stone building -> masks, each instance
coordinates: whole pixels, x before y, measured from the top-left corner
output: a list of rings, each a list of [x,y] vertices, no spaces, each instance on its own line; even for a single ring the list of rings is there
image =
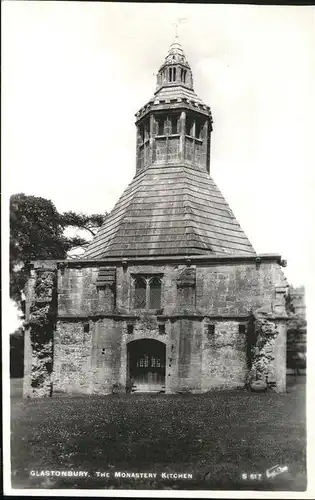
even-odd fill
[[[305,292],[305,287],[303,286],[296,287],[290,286],[289,289],[289,295],[291,298],[292,304],[294,311],[294,312],[299,318],[306,319],[306,313]]]
[[[290,285],[288,296],[290,299],[291,304],[290,311],[290,318],[287,323],[287,374],[306,374],[307,337],[306,307],[305,300],[305,290],[304,286],[294,287]]]
[[[134,391],[160,391],[170,393],[181,391],[202,392],[214,389],[244,388],[250,373],[255,379],[263,376],[279,391],[285,391],[286,359],[286,325],[285,298],[287,286],[281,267],[285,264],[277,254],[257,255],[218,188],[210,176],[210,157],[212,122],[211,110],[194,92],[192,71],[177,37],[157,73],[157,86],[154,95],[136,114],[136,171],[133,179],[118,201],[81,259],[64,261],[33,261],[27,288],[25,354],[24,395],[32,397],[61,393],[108,394],[116,387],[124,388],[131,378]]]

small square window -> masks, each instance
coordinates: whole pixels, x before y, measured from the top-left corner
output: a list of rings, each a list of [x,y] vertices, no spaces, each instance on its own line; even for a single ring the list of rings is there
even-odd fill
[[[159,334],[161,335],[165,335],[165,324],[159,324]]]
[[[215,331],[215,324],[208,324],[207,327],[207,334],[210,335],[214,335]]]
[[[238,329],[240,334],[245,334],[246,332],[246,325],[244,324],[239,324]]]
[[[84,333],[89,333],[90,328],[89,327],[89,323],[84,323],[83,325],[83,329]]]
[[[128,324],[127,326],[127,330],[128,334],[133,334],[134,330],[134,325],[132,324]]]

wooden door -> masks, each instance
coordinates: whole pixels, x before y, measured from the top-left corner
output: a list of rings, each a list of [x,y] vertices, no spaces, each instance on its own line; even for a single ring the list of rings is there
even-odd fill
[[[165,345],[159,341],[151,340],[140,340],[129,343],[129,375],[132,379],[135,387],[136,392],[155,392],[162,391],[165,386]]]

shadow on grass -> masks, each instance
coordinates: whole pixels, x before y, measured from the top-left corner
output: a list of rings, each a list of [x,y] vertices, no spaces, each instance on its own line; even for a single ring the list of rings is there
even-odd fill
[[[306,489],[305,426],[305,389],[304,384],[282,396],[274,393],[258,394],[241,391],[216,392],[198,395],[139,395],[58,397],[26,400],[17,397],[12,397],[12,486],[21,488],[140,489],[219,489],[301,491]],[[266,470],[278,464],[288,466],[288,471],[272,479],[266,479]],[[58,477],[51,475],[50,471],[86,471],[87,477]],[[116,472],[155,473],[155,478],[115,477]],[[174,473],[192,474],[192,478],[181,479],[161,476]],[[30,471],[47,471],[50,475],[31,476]],[[249,479],[242,479],[246,473]]]

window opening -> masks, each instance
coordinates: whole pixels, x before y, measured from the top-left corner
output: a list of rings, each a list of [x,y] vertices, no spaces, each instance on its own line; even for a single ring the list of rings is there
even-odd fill
[[[143,150],[144,146],[142,144],[139,149],[139,163],[141,168],[143,167],[144,161],[144,148]]]
[[[164,133],[167,135],[169,135],[171,132],[171,120],[168,116],[167,119],[165,121]]]
[[[165,333],[165,324],[159,324],[158,329],[159,327],[159,333],[160,335],[164,335]]]
[[[132,324],[128,324],[127,326],[127,330],[128,334],[133,334],[134,330],[134,325]]]
[[[197,120],[199,121],[196,121],[196,127],[195,136],[200,139],[201,137],[202,125],[201,121]]]
[[[144,128],[142,124],[139,129],[140,136],[142,144],[144,142],[144,138],[145,134],[144,133]]]
[[[149,137],[149,133],[150,127],[149,122],[146,122],[144,126],[144,140],[147,140]]]
[[[149,359],[148,355],[145,354],[144,356],[137,361],[137,367],[148,367],[149,365]]]
[[[135,282],[135,296],[134,307],[137,309],[145,308],[146,306],[146,281],[142,278],[137,278]]]
[[[84,323],[83,328],[84,333],[89,333],[89,328],[90,330],[89,326],[89,323]]]
[[[244,324],[239,324],[238,329],[239,329],[239,333],[241,334],[245,334],[246,332],[246,325]]]
[[[212,336],[215,332],[215,324],[208,324],[207,327],[207,331],[208,335]]]
[[[175,115],[175,117],[171,117],[171,133],[173,134],[177,134],[178,130],[177,131],[178,123],[178,119]]]
[[[193,136],[194,122],[192,118],[188,117],[186,120],[186,134],[190,136]]]
[[[161,290],[162,284],[160,276],[143,276],[139,275],[134,278],[134,294],[133,307],[136,309],[161,309]],[[133,322],[130,322],[129,325],[133,327]],[[129,327],[127,323],[127,330]]]
[[[153,357],[152,355],[151,360],[151,367],[161,367],[161,359],[159,358]]]
[[[159,278],[153,278],[150,282],[149,304],[149,308],[152,309],[160,309],[161,307],[161,282]]]
[[[164,124],[165,118],[160,117],[158,118],[157,119],[157,135],[164,135]]]

